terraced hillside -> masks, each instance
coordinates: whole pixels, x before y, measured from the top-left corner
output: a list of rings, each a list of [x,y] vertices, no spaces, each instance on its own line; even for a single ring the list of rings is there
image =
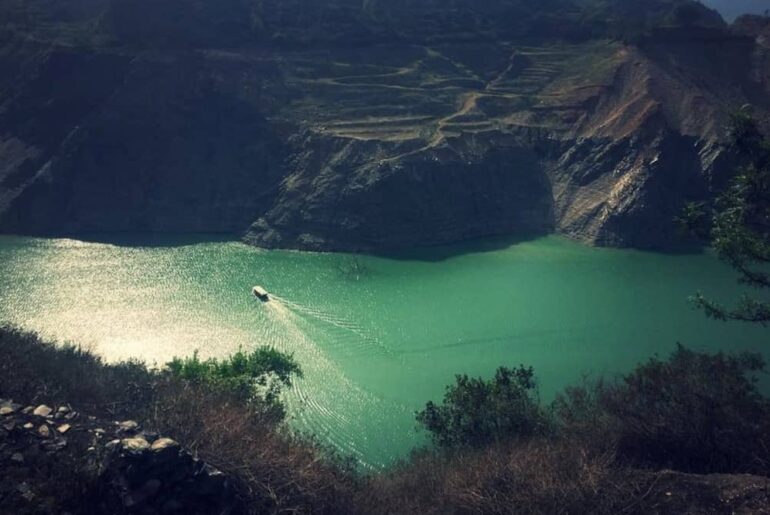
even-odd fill
[[[659,248],[679,243],[672,220],[686,201],[709,197],[729,169],[730,155],[720,143],[728,112],[749,103],[762,118],[770,106],[770,56],[759,21],[728,29],[715,13],[686,0],[648,0],[638,17],[629,16],[626,4],[612,0],[551,0],[539,8],[517,0],[481,5],[465,0],[411,3],[342,0],[227,1],[222,8],[176,0],[146,4],[145,0],[67,0],[53,9],[48,0],[0,0],[0,69],[0,228],[6,232],[47,233],[135,230],[227,231],[245,234],[246,242],[271,247],[372,251],[503,234],[532,235],[558,231],[594,244]],[[147,10],[148,23],[131,21]]]

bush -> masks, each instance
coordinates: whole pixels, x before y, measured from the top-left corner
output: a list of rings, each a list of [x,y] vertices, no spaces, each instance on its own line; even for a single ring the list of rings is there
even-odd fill
[[[626,472],[615,468],[611,454],[599,454],[563,441],[553,441],[548,438],[535,438],[529,441],[501,442],[482,448],[466,448],[455,452],[438,454],[426,451],[416,454],[407,462],[372,478],[362,509],[362,513],[487,514],[622,513],[641,493],[634,483],[626,480]]]
[[[8,326],[0,326],[0,397],[22,399],[28,403],[49,403],[60,404],[77,401],[80,409],[96,415],[118,418],[134,416],[152,402],[154,389],[161,377],[147,369],[143,363],[132,361],[108,365],[99,357],[78,346],[68,344],[56,345],[41,339],[36,335]]]
[[[496,442],[527,441],[544,436],[554,441],[568,441],[572,446],[589,448],[598,453],[615,453],[620,464],[639,467],[668,468],[686,472],[709,473],[713,472],[770,474],[770,400],[757,389],[756,375],[764,370],[765,365],[760,355],[747,353],[734,355],[698,353],[679,346],[667,361],[653,358],[617,381],[599,380],[587,385],[569,388],[549,406],[542,406],[534,394],[536,384],[532,368],[500,369],[492,381],[458,376],[455,384],[448,388],[442,406],[429,402],[424,410],[417,414],[417,421],[430,432],[436,445],[445,449],[480,448]]]
[[[466,375],[456,375],[456,384],[448,386],[442,406],[429,401],[425,409],[417,413],[417,421],[432,434],[433,442],[442,447],[482,447],[495,442],[517,438],[527,438],[546,433],[550,425],[536,394],[536,385],[533,368],[520,367],[512,369],[502,367],[498,369],[493,380],[489,381],[479,378],[470,378]]]
[[[590,387],[572,388],[555,402],[555,410],[564,430],[584,434],[593,433],[595,439],[613,443],[616,447],[618,458],[631,465],[660,468],[665,467],[687,472],[746,472],[770,474],[770,400],[757,389],[756,375],[764,370],[765,365],[760,355],[747,353],[734,355],[698,353],[679,346],[666,362],[654,357],[617,382],[600,381]]]
[[[768,504],[764,478],[692,476],[634,469],[640,466],[700,472],[751,472],[768,475],[769,401],[759,393],[753,376],[765,367],[757,355],[700,354],[680,347],[668,360],[652,359],[617,381],[598,381],[566,390],[553,404],[543,407],[538,400],[532,368],[501,368],[491,381],[458,376],[440,406],[432,404],[419,415],[436,430],[440,451],[425,449],[398,466],[365,477],[314,442],[291,435],[279,420],[266,413],[258,399],[247,399],[240,390],[212,385],[224,377],[260,377],[265,369],[284,370],[287,383],[296,372],[285,355],[264,349],[220,361],[178,360],[166,371],[152,371],[137,363],[108,365],[81,348],[51,345],[28,333],[0,326],[0,396],[24,403],[71,404],[79,411],[114,420],[130,418],[179,442],[187,449],[232,477],[242,505],[251,513],[631,513],[712,513]],[[89,506],[77,473],[83,463],[60,463],[69,477],[54,489],[77,506]]]
[[[146,428],[176,440],[199,457],[232,477],[241,502],[250,513],[340,513],[357,512],[348,506],[358,479],[347,464],[335,459],[332,454],[312,440],[295,437],[287,432],[278,418],[257,399],[246,400],[240,391],[225,387],[215,387],[195,371],[204,370],[227,377],[240,375],[244,370],[258,377],[265,371],[275,372],[284,384],[290,384],[290,376],[299,373],[293,360],[277,352],[260,349],[251,354],[240,353],[215,365],[195,365],[195,360],[176,360],[179,373],[149,370],[139,362],[107,364],[100,358],[77,346],[51,344],[30,333],[0,324],[0,398],[11,398],[22,404],[72,405],[79,412],[109,420],[135,420]],[[77,506],[90,506],[89,501],[79,489],[66,490],[85,481],[80,472],[87,464],[71,463],[68,483],[54,486]],[[73,512],[93,513],[87,507]]]
[[[293,375],[302,376],[301,368],[291,355],[280,352],[270,347],[263,346],[247,354],[241,349],[229,357],[221,360],[213,359],[201,361],[196,350],[192,357],[176,358],[167,364],[167,368],[173,376],[198,384],[203,384],[211,388],[224,389],[248,401],[257,400],[278,418],[284,418],[284,408],[279,398],[282,387],[291,387]]]

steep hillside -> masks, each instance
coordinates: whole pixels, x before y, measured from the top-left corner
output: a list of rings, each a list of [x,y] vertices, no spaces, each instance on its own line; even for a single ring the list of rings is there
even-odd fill
[[[686,201],[707,197],[730,160],[719,143],[728,111],[749,103],[764,117],[770,105],[770,52],[757,31],[729,30],[716,13],[690,1],[550,0],[536,4],[515,0],[479,4],[471,1],[241,0],[213,3],[185,0],[0,1],[0,229],[7,232],[58,234],[94,231],[226,231],[244,234],[247,242],[269,247],[372,251],[502,234],[540,234],[557,231],[595,244],[659,248],[677,243],[673,219]]]

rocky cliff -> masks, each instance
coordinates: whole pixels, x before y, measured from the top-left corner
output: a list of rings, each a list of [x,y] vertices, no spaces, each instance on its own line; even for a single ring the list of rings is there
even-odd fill
[[[558,232],[593,244],[657,248],[675,245],[679,238],[672,220],[686,202],[709,197],[730,169],[722,131],[729,112],[749,103],[761,119],[770,109],[770,54],[760,22],[727,27],[715,12],[685,0],[643,0],[635,10],[616,0],[550,0],[537,6],[515,0],[479,4],[469,0],[409,2],[325,0],[193,2],[189,0],[68,0],[64,2],[1,0],[0,11],[0,231],[22,233],[62,234],[101,231],[226,231],[245,235],[245,241],[261,246],[326,250],[375,251],[503,234],[530,235]]]

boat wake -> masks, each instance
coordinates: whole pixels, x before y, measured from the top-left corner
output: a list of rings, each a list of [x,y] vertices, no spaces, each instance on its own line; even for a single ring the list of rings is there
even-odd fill
[[[324,338],[327,347],[338,352],[342,352],[346,355],[374,354],[380,356],[392,358],[396,357],[395,353],[376,336],[368,333],[359,325],[339,316],[328,313],[319,309],[307,306],[273,295],[273,299],[278,301],[276,309],[291,312],[313,322],[321,322],[322,327],[318,328],[329,334],[330,338]]]
[[[340,367],[308,336],[306,316],[325,322],[334,328],[351,333],[355,336],[363,333],[360,328],[341,319],[276,296],[271,294],[271,301],[264,304],[269,318],[269,340],[278,343],[275,348],[292,354],[302,367],[303,376],[295,380],[292,388],[287,390],[285,399],[292,427],[297,431],[310,433],[327,441],[341,454],[355,457],[364,467],[374,468],[382,464],[364,461],[364,451],[357,446],[350,434],[369,435],[372,416],[384,420],[385,414],[394,412],[392,408],[376,409],[384,401],[351,381]],[[389,444],[384,440],[380,443],[386,450]]]

